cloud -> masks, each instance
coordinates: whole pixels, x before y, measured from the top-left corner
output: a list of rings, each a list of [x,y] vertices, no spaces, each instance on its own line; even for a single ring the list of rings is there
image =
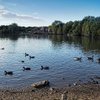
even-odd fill
[[[34,20],[39,21],[37,20],[41,21],[40,20],[38,17],[34,17],[29,15],[21,15],[11,12],[6,11],[2,11],[0,14],[3,18],[8,18],[17,19],[26,20],[30,20],[30,21]]]
[[[21,14],[16,13],[6,10],[4,6],[0,5],[0,15],[2,18],[11,19],[16,19],[23,20],[36,21],[41,21],[43,20],[38,17],[38,16],[34,16]],[[35,14],[36,15],[36,11]]]
[[[0,5],[0,25],[8,25],[12,23],[17,23],[18,25],[25,26],[43,26],[43,25],[47,26],[48,25],[47,21],[46,21],[42,18],[37,17],[40,15],[36,12],[32,12],[32,14],[22,14],[14,12],[11,11],[5,8],[4,6]]]
[[[5,12],[5,7],[1,5],[0,6],[0,15]]]

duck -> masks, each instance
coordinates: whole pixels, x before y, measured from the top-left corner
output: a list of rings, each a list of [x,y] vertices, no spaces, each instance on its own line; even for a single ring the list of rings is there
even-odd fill
[[[23,63],[26,62],[22,60],[21,62]]]
[[[11,71],[4,71],[4,74],[7,75],[13,75],[13,72]]]
[[[100,58],[97,59],[98,63],[100,63]]]
[[[23,71],[27,70],[31,70],[31,68],[29,67],[23,67]]]
[[[94,58],[94,56],[90,57],[86,57],[89,59],[87,60],[93,60]]]
[[[74,60],[78,61],[82,60],[82,57],[74,57]]]
[[[29,56],[30,59],[34,59],[36,57],[34,56]]]
[[[25,57],[30,55],[26,53],[25,52]]]
[[[49,70],[49,67],[48,66],[42,67],[44,66],[41,66],[41,70]]]
[[[1,50],[4,50],[6,48],[1,48]]]
[[[99,59],[98,57],[97,62],[100,63],[100,58]]]

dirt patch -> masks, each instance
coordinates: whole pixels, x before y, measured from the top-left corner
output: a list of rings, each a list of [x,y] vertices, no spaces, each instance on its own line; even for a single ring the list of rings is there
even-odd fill
[[[20,89],[1,89],[0,92],[0,100],[61,100],[61,96],[65,93],[65,95],[67,99],[68,100],[100,100],[100,85],[98,84],[93,84],[91,85],[82,85],[69,87],[61,88],[57,89],[59,88],[53,88],[47,87],[39,89],[35,89],[32,87],[30,87],[22,89],[18,90]]]

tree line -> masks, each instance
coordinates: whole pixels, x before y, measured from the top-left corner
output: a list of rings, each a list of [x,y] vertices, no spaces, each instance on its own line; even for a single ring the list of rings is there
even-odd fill
[[[0,35],[20,35],[24,34],[25,35],[29,34],[29,35],[35,32],[35,33],[39,32],[38,34],[42,32],[46,32],[48,34],[50,33],[55,35],[60,34],[68,35],[69,36],[74,36],[72,35],[79,36],[87,36],[91,37],[100,36],[100,17],[86,16],[88,17],[84,17],[83,20],[79,21],[70,21],[66,23],[64,23],[60,21],[55,21],[52,23],[53,24],[47,27],[23,27],[19,26],[15,23],[14,23],[10,25],[4,25],[0,26]]]
[[[15,36],[24,35],[31,35],[44,33],[42,34],[48,34],[49,33],[48,29],[49,28],[44,26],[42,27],[26,27],[22,26],[24,27],[20,26],[19,26],[15,23],[8,25],[1,25],[0,28],[0,36],[13,36],[17,35]]]
[[[17,36],[20,35],[25,34],[33,29],[31,28],[33,27],[29,27],[19,26],[15,23],[8,25],[1,25],[0,28],[0,35],[10,36],[17,35]]]
[[[73,21],[75,22],[71,21],[70,21],[66,23],[64,23],[60,21],[55,21],[52,23],[53,24],[49,26],[49,30],[51,30],[53,34],[65,34],[71,36],[75,35],[76,36],[87,36],[91,37],[100,36],[100,17],[87,16],[82,19],[84,20],[78,21]]]

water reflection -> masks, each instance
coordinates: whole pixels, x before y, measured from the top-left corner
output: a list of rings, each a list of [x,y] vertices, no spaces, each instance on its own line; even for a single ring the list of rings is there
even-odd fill
[[[17,35],[10,35],[12,36],[6,35],[0,35],[0,38],[3,39],[9,39],[13,41],[14,41],[18,40],[19,36]],[[21,37],[23,37],[22,35]]]
[[[79,45],[82,46],[82,47],[84,50],[85,51],[95,50],[100,51],[100,39],[91,39],[87,37],[81,37],[75,36],[77,37],[73,36],[75,37],[69,37],[62,35],[50,35],[49,38],[52,42],[53,45],[55,46],[59,46],[63,44],[63,43],[67,43],[71,45],[72,44],[77,45],[75,46]]]
[[[2,35],[1,34],[0,39],[9,39],[13,41],[17,41],[19,38],[23,38],[24,39],[26,37],[30,39],[49,39],[52,43],[54,47],[60,46],[64,43],[67,43],[71,45],[72,44],[78,45],[82,46],[85,51],[94,50],[98,50],[99,52],[100,48],[100,39],[92,39],[85,37],[77,37],[79,36],[75,37],[76,36],[72,37],[68,37],[65,35],[48,35],[50,36],[46,35],[41,35],[27,36],[16,36],[18,35],[8,36]]]

